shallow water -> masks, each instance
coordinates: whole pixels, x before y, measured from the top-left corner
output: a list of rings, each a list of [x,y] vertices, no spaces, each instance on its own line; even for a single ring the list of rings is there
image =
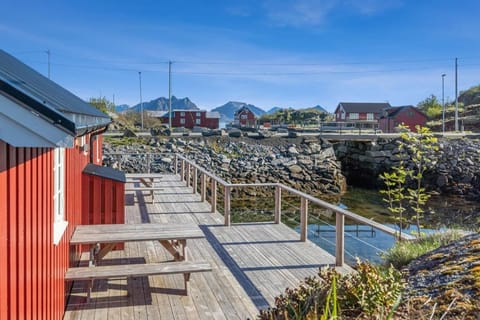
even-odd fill
[[[458,228],[469,230],[476,230],[480,229],[480,202],[467,200],[457,196],[432,196],[427,205],[423,220],[425,227],[429,229]],[[374,218],[376,221],[384,223],[393,223],[392,219],[382,198],[378,191],[353,187],[349,187],[348,191],[340,200],[340,204],[349,210],[365,217]]]
[[[466,230],[480,230],[480,202],[470,201],[457,197],[436,196],[431,198],[427,206],[428,210],[423,220],[425,226],[421,229],[421,233],[430,233],[451,228],[458,228]],[[347,219],[345,229],[345,259],[348,264],[354,263],[356,257],[378,263],[382,261],[380,253],[392,247],[395,242],[394,237],[364,225],[349,223]],[[380,194],[376,191],[352,187],[341,199],[339,205],[353,212],[398,229],[388,212]],[[333,221],[321,221],[316,224],[309,224],[308,231],[308,236],[310,240],[334,255],[335,251],[335,230]],[[416,234],[416,226],[411,225],[403,231],[412,234]],[[299,227],[294,228],[299,232]]]

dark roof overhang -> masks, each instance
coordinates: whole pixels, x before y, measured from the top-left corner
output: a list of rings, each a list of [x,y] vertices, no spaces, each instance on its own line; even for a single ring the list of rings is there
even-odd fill
[[[61,113],[51,108],[44,103],[46,102],[41,102],[24,93],[17,88],[6,82],[0,78],[0,90],[31,108],[31,109],[44,117],[48,119],[55,125],[59,126],[63,128],[73,135],[76,135],[76,130],[75,123],[66,117]]]

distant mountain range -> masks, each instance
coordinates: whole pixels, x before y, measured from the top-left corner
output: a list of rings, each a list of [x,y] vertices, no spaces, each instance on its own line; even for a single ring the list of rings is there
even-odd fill
[[[123,105],[119,105],[115,106],[115,112],[120,113],[125,111],[130,108],[130,106],[126,104],[121,104]]]
[[[223,105],[210,110],[215,111],[220,113],[220,122],[230,122],[234,120],[234,115],[236,111],[245,106],[249,108],[258,118],[264,114],[271,114],[283,109],[279,107],[274,107],[267,111],[267,112],[260,108],[254,105],[243,102],[230,101]],[[169,103],[168,98],[160,97],[159,98],[143,103],[143,109],[150,111],[163,111],[167,112],[169,108]],[[199,108],[187,97],[179,99],[172,95],[172,110],[199,110]],[[115,111],[121,113],[131,111],[140,113],[141,107],[140,103],[131,107],[125,104],[115,106]],[[328,113],[324,108],[319,105],[312,108],[323,112]],[[311,107],[306,109],[312,109]]]
[[[278,111],[282,110],[282,108],[278,107],[273,107],[266,112],[268,114],[272,114]]]
[[[329,113],[326,109],[319,105],[316,106],[311,109],[315,109],[321,112],[328,113]]]
[[[147,102],[143,102],[143,109],[150,111],[169,111],[169,99],[164,97],[160,97],[158,98]],[[179,99],[172,95],[172,110],[180,109],[185,110],[199,110],[199,108],[187,97]],[[140,103],[131,107],[127,105],[120,105],[115,107],[115,112],[124,112],[129,111],[140,112],[141,108],[142,108]]]

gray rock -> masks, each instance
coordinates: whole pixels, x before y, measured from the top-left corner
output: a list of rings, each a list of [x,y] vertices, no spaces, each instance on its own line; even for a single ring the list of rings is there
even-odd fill
[[[292,146],[288,148],[288,153],[292,155],[298,155],[299,153],[295,147],[296,146]]]
[[[298,165],[292,165],[288,167],[288,170],[292,173],[299,173],[303,171],[302,167],[301,167]]]

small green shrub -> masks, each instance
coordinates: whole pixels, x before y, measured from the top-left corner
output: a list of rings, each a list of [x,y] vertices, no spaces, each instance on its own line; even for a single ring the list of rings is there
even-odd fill
[[[459,231],[454,230],[446,232],[437,233],[422,237],[409,241],[397,241],[394,246],[385,253],[381,255],[387,265],[393,265],[395,268],[400,269],[405,266],[411,261],[428,252],[461,238],[463,236]]]
[[[342,292],[340,296],[342,310],[348,311],[359,316],[362,315],[367,315],[368,317],[384,319],[390,314],[399,303],[404,284],[401,273],[391,266],[387,268],[381,268],[365,262],[358,262],[356,269],[358,273],[344,277],[342,283]]]
[[[275,298],[275,307],[261,311],[257,319],[262,320],[323,319],[350,319],[360,317],[380,319],[389,319],[398,305],[404,285],[400,272],[391,267],[387,268],[381,268],[365,262],[358,262],[357,272],[342,276],[332,268],[321,268],[318,277],[307,278],[299,287],[292,289],[286,289],[285,294]]]

